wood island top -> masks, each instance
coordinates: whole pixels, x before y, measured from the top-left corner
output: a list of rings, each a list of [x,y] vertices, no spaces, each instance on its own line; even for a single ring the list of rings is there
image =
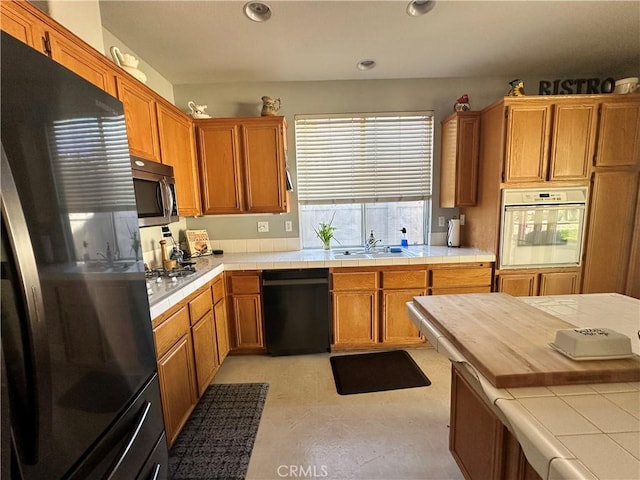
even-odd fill
[[[591,383],[634,382],[640,381],[640,358],[637,354],[633,358],[583,361],[574,361],[555,351],[548,344],[554,341],[556,330],[571,328],[576,326],[545,312],[509,295],[501,293],[459,295],[440,295],[415,297],[414,304],[441,334],[448,339],[471,364],[497,388],[561,385]]]

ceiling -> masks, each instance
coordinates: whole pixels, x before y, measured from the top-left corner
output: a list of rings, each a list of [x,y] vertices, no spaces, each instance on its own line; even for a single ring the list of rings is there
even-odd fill
[[[379,1],[287,1],[265,0],[272,10],[271,20],[261,23],[251,21],[242,14],[245,1],[133,1],[99,0],[103,26],[117,37],[174,85],[198,83],[413,78],[478,77],[486,76],[572,78],[579,74],[611,75],[615,72],[640,73],[640,1],[464,1],[438,0],[432,11],[418,18],[406,14],[407,0]],[[368,71],[357,70],[356,63],[365,59],[376,60],[377,67]]]

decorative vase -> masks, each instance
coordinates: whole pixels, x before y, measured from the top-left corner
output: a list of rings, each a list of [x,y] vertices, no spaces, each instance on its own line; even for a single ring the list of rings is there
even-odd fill
[[[121,53],[119,49],[115,46],[111,46],[110,50],[112,57],[115,63],[137,79],[142,83],[146,83],[147,79],[146,75],[141,71],[137,68],[139,63],[135,56],[127,53]]]
[[[280,107],[280,98],[274,98],[266,96],[262,96],[263,105],[261,115],[264,116],[274,116],[278,114]]]
[[[323,240],[323,246],[324,250],[330,250],[330,239],[326,239],[328,240]]]

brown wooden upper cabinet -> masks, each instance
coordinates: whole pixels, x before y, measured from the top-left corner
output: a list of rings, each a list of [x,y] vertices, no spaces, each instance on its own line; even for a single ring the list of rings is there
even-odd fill
[[[456,112],[445,119],[442,123],[440,191],[440,208],[451,208],[461,206],[472,206],[476,204],[477,194],[480,131],[480,112]]]
[[[640,161],[640,99],[633,99],[634,97],[624,96],[630,99],[624,103],[603,101],[601,105],[601,109],[598,145],[595,164],[596,167],[637,166]]]
[[[537,97],[528,99],[505,99],[506,111],[506,140],[503,181],[507,183],[534,182],[587,179],[594,148],[597,119],[597,103],[594,99],[572,98],[548,100]]]
[[[117,76],[117,91],[118,97],[124,106],[125,118],[129,147],[131,154],[151,161],[160,162],[160,154],[159,137],[156,110],[156,100],[152,93],[138,82],[122,76]]]
[[[2,1],[0,5],[2,18],[2,30],[51,58],[93,84],[115,97],[116,91],[115,79],[116,69],[105,57],[60,25],[55,22],[28,2]]]
[[[264,117],[246,117],[199,120],[195,121],[201,180],[203,214],[260,213],[282,213],[288,211],[288,198],[286,189],[285,154],[285,117],[266,116]]]
[[[160,150],[162,163],[170,165],[174,168],[179,216],[197,216],[202,213],[201,208],[198,167],[195,149],[194,127],[192,121],[175,107],[157,102],[157,119],[159,132]]]

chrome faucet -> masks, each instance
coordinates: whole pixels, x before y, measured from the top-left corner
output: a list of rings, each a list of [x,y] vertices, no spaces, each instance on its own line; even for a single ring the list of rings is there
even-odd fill
[[[364,246],[365,253],[369,253],[375,250],[375,247],[377,243],[381,243],[383,241],[380,239],[376,240],[372,229],[370,235]]]

